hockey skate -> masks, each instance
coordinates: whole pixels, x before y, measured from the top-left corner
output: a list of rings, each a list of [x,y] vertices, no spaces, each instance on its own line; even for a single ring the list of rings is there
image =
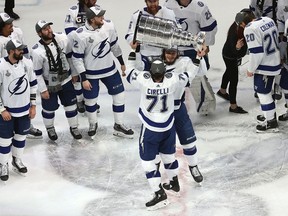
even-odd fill
[[[2,165],[4,164],[0,164],[0,179],[3,181],[7,181],[9,178],[9,167],[7,162],[6,164]]]
[[[277,118],[272,118],[274,119],[270,120],[263,122],[263,123],[256,126],[256,131],[257,133],[270,132],[279,132],[278,123],[276,119]]]
[[[146,203],[147,210],[154,210],[167,206],[169,203],[168,198],[167,200],[167,195],[164,190],[162,186],[161,185],[161,184],[159,185],[160,189],[159,191],[155,192],[153,199]]]
[[[55,141],[58,139],[57,132],[56,134],[55,127],[53,126],[48,128],[47,127],[48,138],[49,136],[50,140]]]
[[[82,136],[77,127],[72,127],[74,128],[70,127],[70,131],[71,135],[75,138],[73,139],[77,139],[77,140],[82,138]]]
[[[121,124],[122,125],[115,123],[114,126],[114,130],[113,135],[121,137],[131,138],[132,140],[134,132],[133,131],[132,129],[128,129],[125,125]]]
[[[23,164],[21,159],[13,156],[12,159],[13,157],[12,161],[13,171],[23,176],[27,176],[24,174],[26,174],[28,170],[27,171],[27,167]]]
[[[28,135],[27,133],[27,138],[34,139],[40,139],[44,138],[42,136],[42,131],[36,128],[31,124],[29,131]]]
[[[199,184],[203,181],[203,177],[200,171],[199,170],[197,165],[195,166],[189,166],[189,169],[192,176],[195,182],[199,183]]]
[[[163,188],[171,192],[177,196],[180,196],[179,191],[180,191],[180,187],[179,183],[178,178],[177,176],[174,176],[172,180],[171,179],[169,183],[165,183],[163,184]]]
[[[96,133],[98,127],[98,123],[93,124],[93,123],[89,125],[88,135],[91,137],[93,137]]]
[[[283,114],[278,117],[278,120],[281,121],[287,121],[288,119],[288,112],[287,112]]]

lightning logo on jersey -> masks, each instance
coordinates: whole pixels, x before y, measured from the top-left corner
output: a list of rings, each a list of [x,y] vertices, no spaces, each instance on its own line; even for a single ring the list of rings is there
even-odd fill
[[[10,83],[8,87],[8,91],[9,91],[11,95],[9,96],[16,95],[20,95],[22,94],[27,90],[28,86],[28,81],[25,76],[25,74],[19,78],[15,79]]]

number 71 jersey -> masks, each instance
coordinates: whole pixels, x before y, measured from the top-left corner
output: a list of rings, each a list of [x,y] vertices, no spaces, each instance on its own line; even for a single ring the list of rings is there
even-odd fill
[[[261,17],[251,22],[245,27],[244,34],[247,44],[249,51],[249,62],[248,71],[251,72],[266,75],[270,75],[274,76],[279,74],[281,69],[280,60],[280,55],[278,39],[279,35],[277,27],[275,23],[271,18],[265,17]]]
[[[140,99],[139,111],[138,115],[145,127],[152,131],[161,132],[169,130],[172,126],[174,122],[174,104],[175,96],[179,89],[184,89],[187,84],[188,80],[188,76],[184,74],[165,73],[164,80],[160,83],[154,82],[149,72],[145,72],[134,70],[131,75],[130,79],[128,81],[133,85],[139,88],[141,96]]]

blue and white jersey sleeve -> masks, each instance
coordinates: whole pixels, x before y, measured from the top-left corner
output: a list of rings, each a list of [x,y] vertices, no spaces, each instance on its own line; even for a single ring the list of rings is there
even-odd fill
[[[45,51],[38,42],[32,47],[31,54],[31,59],[32,57],[34,71],[36,75],[38,84],[38,89],[40,93],[47,91],[46,82],[45,84],[44,76],[45,76],[44,71],[44,69],[45,71],[43,62],[47,62]],[[45,78],[48,79],[48,77]]]
[[[78,5],[74,5],[70,7],[66,15],[65,21],[64,24],[65,33],[68,34],[71,32],[76,30],[79,26],[76,22],[77,16],[79,9],[79,5],[77,4]]]
[[[122,55],[122,51],[119,45],[118,40],[118,35],[114,25],[112,21],[110,20],[106,20],[103,22],[106,22],[106,25],[102,25],[107,29],[106,31],[108,32],[110,39],[111,50],[114,56],[117,57],[121,55]]]
[[[288,6],[287,1],[285,0],[278,0],[277,9],[277,21],[278,29],[280,33],[284,33],[285,29],[285,22],[288,18],[288,12],[286,7]]]

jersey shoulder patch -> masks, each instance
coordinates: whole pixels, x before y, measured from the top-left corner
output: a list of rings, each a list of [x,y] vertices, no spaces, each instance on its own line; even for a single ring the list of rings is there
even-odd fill
[[[200,1],[199,0],[197,4],[201,7],[204,7],[204,3]]]
[[[39,46],[40,45],[36,44],[32,47],[33,50],[34,48],[34,50],[38,48]]]
[[[79,33],[83,32],[83,28],[79,28],[75,31],[78,33]]]
[[[74,6],[70,7],[71,10],[76,10],[78,7],[76,5],[72,5]]]
[[[151,78],[151,74],[148,72],[144,72],[143,77],[146,79],[150,79]]]
[[[167,73],[166,71],[165,76],[168,80],[169,79],[174,75],[170,72]]]

